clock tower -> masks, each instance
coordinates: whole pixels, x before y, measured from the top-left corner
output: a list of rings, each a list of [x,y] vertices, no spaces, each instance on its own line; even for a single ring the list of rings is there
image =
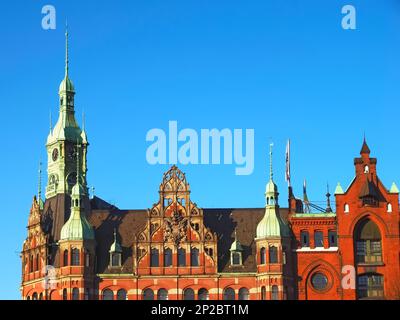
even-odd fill
[[[75,91],[74,86],[69,77],[68,70],[68,30],[66,33],[66,49],[65,76],[60,85],[59,90],[59,115],[58,120],[54,128],[50,128],[50,132],[48,136],[46,145],[48,157],[48,164],[47,168],[48,174],[48,180],[46,190],[46,200],[61,194],[70,195],[73,187],[76,183],[77,176],[77,146],[79,145],[81,156],[79,162],[79,182],[86,191],[87,189],[86,177],[87,169],[87,164],[86,160],[88,143],[85,131],[81,130],[75,119],[74,101]]]

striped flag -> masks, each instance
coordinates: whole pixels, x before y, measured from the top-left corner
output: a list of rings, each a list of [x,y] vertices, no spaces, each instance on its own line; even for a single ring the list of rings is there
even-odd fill
[[[285,181],[287,181],[289,186],[291,185],[290,178],[290,140],[287,141],[286,150],[286,154],[285,161],[286,165],[285,176]]]

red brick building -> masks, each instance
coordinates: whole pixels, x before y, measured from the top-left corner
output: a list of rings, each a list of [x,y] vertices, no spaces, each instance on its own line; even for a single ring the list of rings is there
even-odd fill
[[[46,146],[48,154],[46,197],[42,202],[41,193],[34,197],[28,220],[28,235],[23,245],[21,294],[23,299],[75,300],[92,299],[120,299],[124,300],[207,299],[275,300],[292,299],[400,299],[400,282],[399,191],[395,183],[388,191],[379,179],[376,166],[378,159],[370,157],[370,151],[364,139],[359,158],[354,159],[355,177],[346,191],[339,184],[335,190],[336,210],[331,209],[327,193],[327,207],[314,214],[308,210],[309,203],[296,198],[289,186],[288,208],[279,208],[278,190],[273,180],[272,163],[265,193],[266,203],[265,208],[247,209],[203,209],[192,200],[190,187],[185,174],[174,165],[164,174],[157,195],[154,189],[155,203],[146,210],[121,210],[97,197],[89,198],[86,178],[88,141],[85,131],[80,128],[75,120],[74,100],[75,90],[68,74],[68,58],[67,54],[65,76],[59,89],[60,109],[58,122],[49,134]]]

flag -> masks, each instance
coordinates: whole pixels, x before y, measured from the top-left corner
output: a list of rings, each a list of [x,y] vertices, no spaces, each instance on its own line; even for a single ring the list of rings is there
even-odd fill
[[[286,150],[286,154],[285,161],[286,165],[285,176],[285,181],[287,181],[289,186],[291,185],[290,180],[290,140],[287,141]]]

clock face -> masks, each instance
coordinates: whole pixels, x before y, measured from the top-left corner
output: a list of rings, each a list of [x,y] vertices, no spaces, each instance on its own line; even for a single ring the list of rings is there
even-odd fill
[[[55,161],[58,159],[58,153],[59,155],[58,150],[56,147],[54,150],[53,148],[52,156],[52,160]]]

